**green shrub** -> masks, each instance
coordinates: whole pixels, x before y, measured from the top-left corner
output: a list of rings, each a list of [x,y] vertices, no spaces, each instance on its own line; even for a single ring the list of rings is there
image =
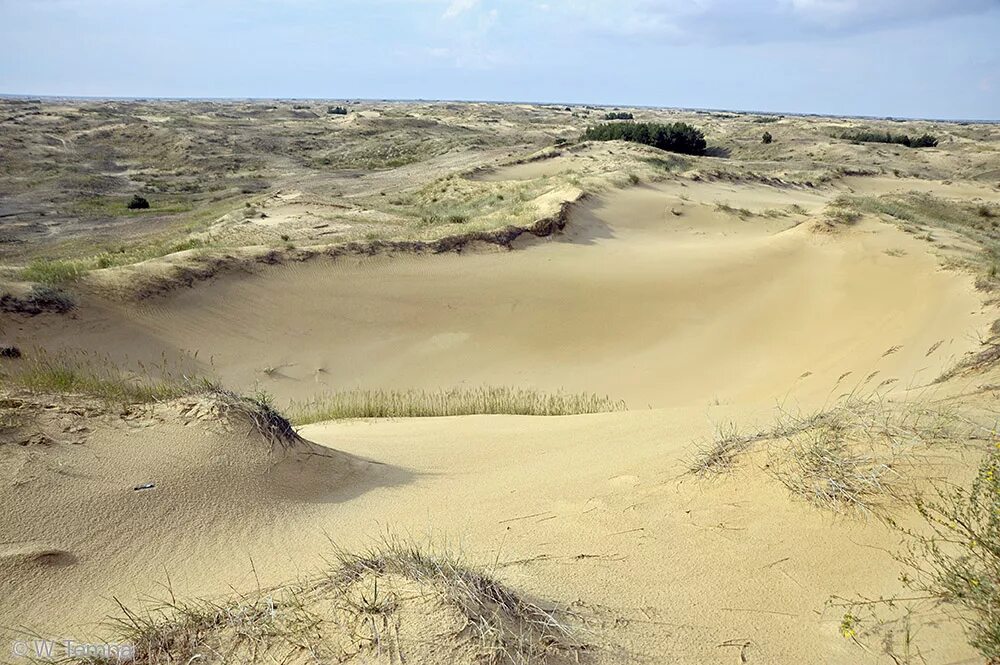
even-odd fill
[[[650,145],[663,150],[685,154],[703,155],[707,144],[702,131],[688,124],[679,122],[670,124],[648,123],[604,123],[587,128],[582,138],[588,140],[606,141],[611,140],[622,140]]]
[[[127,208],[131,210],[148,209],[150,208],[150,204],[148,200],[143,197],[138,195],[134,195],[131,200],[127,204]]]
[[[333,115],[347,115],[349,110],[344,107],[337,106],[335,107],[329,107],[327,113]]]
[[[842,139],[859,142],[871,142],[880,143],[897,144],[915,148],[926,147],[936,147],[938,144],[938,138],[926,133],[916,138],[912,138],[908,135],[904,134],[895,135],[890,132],[879,132],[868,130],[849,130],[842,132],[838,137]]]
[[[606,120],[632,120],[635,118],[631,112],[609,112],[604,115]]]
[[[762,136],[762,143],[765,144],[770,144],[773,142],[773,138],[771,134],[770,133],[765,131]]]

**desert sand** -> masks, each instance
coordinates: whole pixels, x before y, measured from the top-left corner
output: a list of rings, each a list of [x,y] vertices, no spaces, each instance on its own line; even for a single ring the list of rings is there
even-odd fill
[[[566,201],[564,228],[544,237],[522,235],[507,246],[478,240],[456,252],[386,250],[302,256],[217,272],[136,300],[105,288],[128,270],[157,275],[170,256],[136,267],[98,269],[79,289],[79,304],[70,314],[4,315],[4,343],[53,354],[84,351],[131,370],[160,363],[174,373],[216,376],[228,389],[266,389],[279,407],[301,404],[335,390],[517,386],[545,392],[594,392],[626,402],[627,412],[546,417],[499,415],[325,422],[300,427],[294,446],[276,446],[196,395],[118,412],[78,395],[10,394],[20,410],[40,413],[31,428],[43,438],[0,444],[0,621],[7,641],[26,634],[111,637],[105,618],[156,597],[218,598],[275,587],[323,570],[333,546],[360,550],[387,533],[461,553],[530,598],[568,611],[584,648],[571,657],[593,663],[895,663],[904,622],[927,663],[981,663],[950,608],[929,602],[884,610],[892,638],[845,639],[841,599],[906,596],[895,553],[902,537],[870,512],[825,510],[792,493],[769,472],[774,446],[749,451],[728,475],[691,475],[692,458],[726,426],[767,427],[776,414],[821,412],[853,390],[889,404],[955,404],[980,414],[993,408],[988,375],[961,373],[945,383],[935,380],[981,348],[997,312],[973,271],[955,259],[978,249],[948,227],[923,237],[873,213],[834,228],[822,216],[838,196],[904,195],[916,191],[956,201],[1000,202],[997,184],[956,173],[949,182],[918,175],[845,175],[814,184],[697,177],[687,171],[589,191],[585,181],[572,191],[559,179],[591,159],[584,153],[482,168],[459,178],[500,188],[542,180],[560,194],[535,205],[542,211]],[[913,476],[968,480],[983,449],[960,442],[913,461]],[[310,194],[297,193],[255,202],[267,215],[252,226],[300,229],[324,209]],[[708,156],[696,168],[759,169],[760,164]],[[403,662],[391,650],[350,654],[349,662]],[[883,507],[904,524],[920,524],[904,501]],[[452,663],[458,651],[413,649],[425,659]],[[950,170],[951,154],[913,157]]]

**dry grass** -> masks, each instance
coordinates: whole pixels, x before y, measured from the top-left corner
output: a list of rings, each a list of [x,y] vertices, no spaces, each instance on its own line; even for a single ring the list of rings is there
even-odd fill
[[[437,662],[544,663],[553,655],[573,657],[584,649],[558,612],[530,602],[485,571],[468,565],[452,554],[430,551],[394,538],[386,538],[376,546],[358,555],[338,550],[329,570],[319,578],[222,600],[179,601],[170,593],[170,600],[135,609],[120,604],[121,613],[109,623],[116,640],[135,646],[134,662],[149,665],[164,663],[274,663],[301,664],[323,662],[424,662],[433,654]],[[75,662],[114,662],[110,660],[69,660]]]
[[[490,414],[554,416],[626,411],[625,403],[594,394],[543,393],[531,390],[511,387],[478,387],[432,391],[418,390],[373,390],[357,389],[330,393],[313,401],[292,405],[290,411],[292,421],[300,425],[331,420],[359,418],[433,417]]]
[[[398,576],[433,591],[441,601],[459,613],[464,623],[462,631],[464,638],[471,641],[476,652],[490,663],[520,663],[543,662],[547,655],[581,650],[582,646],[573,639],[571,628],[560,618],[560,613],[529,602],[484,570],[469,566],[459,558],[449,554],[428,552],[408,542],[386,537],[378,546],[360,554],[338,552],[338,568],[329,581],[332,588],[343,590],[370,577]],[[374,603],[353,609],[367,615],[391,611],[392,603]]]
[[[989,429],[943,405],[927,406],[909,403],[894,404],[888,401],[876,390],[869,395],[847,394],[830,408],[806,415],[795,415],[779,407],[777,421],[772,428],[742,433],[733,425],[718,428],[715,439],[698,449],[688,471],[697,475],[728,472],[759,444],[768,444],[767,470],[793,494],[825,509],[871,512],[886,498],[906,496],[911,493],[918,479],[913,471],[917,461],[935,446],[989,436]]]
[[[297,433],[289,420],[282,415],[274,406],[272,397],[261,390],[246,396],[222,388],[214,384],[202,384],[207,397],[219,407],[225,417],[242,419],[249,423],[252,432],[256,432],[271,444],[286,448],[303,441]]]

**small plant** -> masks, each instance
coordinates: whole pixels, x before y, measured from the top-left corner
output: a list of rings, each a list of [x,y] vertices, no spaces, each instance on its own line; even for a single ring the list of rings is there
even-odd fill
[[[130,210],[137,210],[148,209],[150,208],[150,204],[148,200],[136,193],[127,204],[127,208]]]
[[[770,132],[765,131],[762,136],[762,143],[765,144],[770,144],[773,142],[773,138]]]
[[[16,359],[21,357],[22,354],[20,349],[16,346],[9,346],[0,346],[0,358]]]
[[[347,108],[340,106],[328,107],[327,113],[331,115],[347,115],[349,112]]]
[[[631,112],[607,112],[604,117],[607,120],[632,120],[635,118]]]
[[[912,572],[902,577],[908,586],[960,609],[960,618],[965,625],[972,645],[990,664],[1000,662],[1000,443],[993,443],[994,448],[981,464],[971,487],[939,488],[931,501],[917,501],[917,509],[929,527],[930,532],[902,529],[910,541],[906,554],[902,558]]]

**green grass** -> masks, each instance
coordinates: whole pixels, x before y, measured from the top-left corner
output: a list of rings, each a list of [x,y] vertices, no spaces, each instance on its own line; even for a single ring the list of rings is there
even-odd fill
[[[85,270],[78,261],[70,260],[60,260],[36,259],[20,272],[21,280],[52,286],[61,285],[75,281],[83,275]]]
[[[593,394],[543,393],[531,390],[508,387],[482,387],[432,391],[416,390],[371,390],[359,389],[334,392],[309,402],[294,404],[290,407],[291,420],[299,425],[325,421],[356,418],[429,417],[492,414],[546,416],[584,414],[620,411],[626,410],[625,403]]]
[[[88,353],[68,354],[50,354],[38,349],[25,354],[16,364],[11,365],[0,381],[3,387],[46,393],[80,395],[122,405],[148,403],[167,400],[207,389],[211,385],[206,381],[179,377],[167,367],[166,361],[151,367],[140,364],[140,371],[131,375],[123,373],[107,359]]]
[[[150,207],[145,209],[128,209],[129,198],[124,196],[97,196],[78,199],[73,204],[71,209],[74,214],[85,216],[124,216],[140,214],[178,214],[193,211],[194,203],[190,201],[172,200],[165,200],[154,195],[146,195],[149,200]]]

